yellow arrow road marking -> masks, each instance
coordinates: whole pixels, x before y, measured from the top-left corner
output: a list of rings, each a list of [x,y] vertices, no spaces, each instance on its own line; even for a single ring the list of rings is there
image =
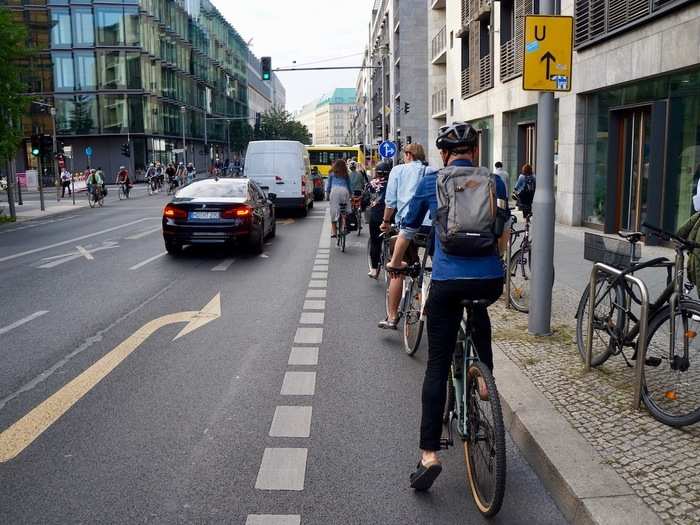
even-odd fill
[[[147,323],[103,357],[0,434],[0,463],[6,462],[16,457],[132,353],[157,330],[168,325],[186,322],[190,323],[177,335],[176,339],[199,328],[221,316],[219,293],[200,311],[192,311],[169,314]]]

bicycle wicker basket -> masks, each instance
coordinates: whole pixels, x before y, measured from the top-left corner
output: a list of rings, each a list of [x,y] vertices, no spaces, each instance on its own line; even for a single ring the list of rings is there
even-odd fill
[[[587,232],[584,232],[584,259],[590,261],[603,263],[618,269],[623,269],[630,266],[631,261],[638,261],[641,257],[641,246],[638,244],[633,244],[625,240],[605,236]]]

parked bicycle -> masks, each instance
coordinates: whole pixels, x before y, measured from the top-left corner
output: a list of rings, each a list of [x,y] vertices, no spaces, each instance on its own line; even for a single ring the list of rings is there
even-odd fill
[[[531,250],[530,227],[531,213],[524,216],[525,224],[524,229],[515,229],[516,217],[512,215],[510,239],[511,246],[515,246],[518,239],[522,237],[519,248],[511,254],[509,266],[510,282],[510,288],[509,301],[511,306],[519,312],[527,313],[529,309],[531,274]]]
[[[690,425],[700,421],[700,367],[691,368],[691,361],[700,359],[700,303],[689,295],[691,288],[684,281],[685,253],[700,248],[698,244],[652,226],[643,226],[657,236],[673,245],[675,252],[675,261],[661,257],[642,262],[638,244],[644,235],[640,232],[618,232],[624,241],[587,233],[585,241],[585,258],[594,262],[602,262],[623,271],[619,276],[598,274],[595,279],[595,292],[593,313],[592,366],[601,366],[610,356],[621,354],[630,366],[624,349],[633,349],[632,361],[637,359],[640,322],[632,307],[642,302],[623,276],[650,268],[666,269],[667,274],[666,287],[649,307],[647,347],[644,363],[642,391],[642,400],[653,416],[662,423],[677,427]],[[589,312],[589,286],[582,294],[577,313],[577,347],[585,361]]]

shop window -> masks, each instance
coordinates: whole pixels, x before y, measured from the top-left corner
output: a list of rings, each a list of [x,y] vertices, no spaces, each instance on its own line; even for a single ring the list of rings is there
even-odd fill
[[[51,46],[55,48],[60,47],[71,47],[72,43],[71,30],[71,22],[69,10],[59,9],[51,9]]]
[[[95,42],[94,33],[94,19],[92,9],[88,8],[72,8],[72,15],[73,43],[74,47],[93,46]]]

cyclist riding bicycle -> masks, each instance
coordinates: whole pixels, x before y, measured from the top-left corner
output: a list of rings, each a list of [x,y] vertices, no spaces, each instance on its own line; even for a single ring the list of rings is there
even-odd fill
[[[425,154],[423,146],[417,143],[413,143],[406,146],[404,150],[405,163],[394,167],[389,176],[386,193],[386,206],[384,214],[384,219],[380,228],[382,232],[388,232],[391,225],[391,218],[395,215],[395,223],[400,224],[408,212],[408,205],[424,175],[435,169],[424,166]],[[398,312],[403,290],[403,275],[392,276],[389,286],[386,318],[378,323],[378,328],[397,330]],[[408,264],[418,262],[418,252],[416,244],[412,243],[405,253],[405,259]],[[431,222],[426,212],[423,225],[425,226],[423,233],[428,234]]]
[[[104,185],[104,180],[102,176],[102,169],[98,167],[98,170],[91,170],[86,180],[86,183],[88,191],[93,197],[93,198],[97,199],[97,192],[99,188],[101,190]]]
[[[496,176],[490,177],[489,189],[494,182],[498,208],[494,220],[493,235],[479,238],[490,243],[484,243],[472,257],[461,243],[458,251],[455,246],[458,241],[443,224],[470,215],[451,208],[450,218],[438,213],[438,191],[443,192],[451,177],[472,175],[470,182],[484,179],[483,170],[474,169],[474,159],[478,158],[478,133],[469,123],[457,122],[440,128],[436,142],[445,167],[439,173],[429,172],[422,178],[410,203],[387,271],[407,266],[401,260],[429,210],[434,224],[434,254],[432,264],[432,278],[426,307],[429,354],[422,392],[422,415],[420,431],[421,460],[410,477],[411,487],[417,490],[428,490],[442,469],[437,452],[440,448],[447,383],[450,365],[463,312],[462,300],[479,300],[492,303],[501,295],[503,287],[503,267],[498,253],[507,246],[508,232],[503,226],[507,218],[507,193],[504,183]],[[474,305],[471,312],[474,341],[480,359],[491,371],[493,367],[490,319],[485,305]],[[479,384],[479,396],[488,399],[486,384],[482,380]],[[482,208],[488,210],[492,204],[487,199]],[[454,191],[462,191],[464,198],[472,198],[457,187]],[[440,238],[448,239],[445,246]]]
[[[176,169],[174,164],[171,161],[168,165],[165,171],[169,188],[172,190],[177,187]]]
[[[517,180],[513,193],[513,197],[516,202],[518,208],[522,211],[525,218],[529,218],[532,214],[532,204],[536,188],[536,179],[531,166],[528,164],[524,164],[521,169],[521,172]]]
[[[326,193],[330,202],[331,221],[331,238],[337,238],[337,229],[341,204],[348,206],[350,199],[351,191],[347,166],[344,160],[339,159],[334,162],[330,175],[327,180]]]
[[[117,185],[124,185],[124,192],[127,197],[129,196],[130,190],[132,186],[128,172],[128,171],[124,166],[120,166],[117,176],[116,181]]]
[[[367,275],[371,278],[377,279],[380,270],[379,265],[382,246],[382,240],[380,226],[384,218],[386,188],[390,171],[392,167],[392,163],[389,159],[379,163],[375,168],[375,176],[367,186],[367,190],[370,196],[369,212],[370,247],[371,269]]]

